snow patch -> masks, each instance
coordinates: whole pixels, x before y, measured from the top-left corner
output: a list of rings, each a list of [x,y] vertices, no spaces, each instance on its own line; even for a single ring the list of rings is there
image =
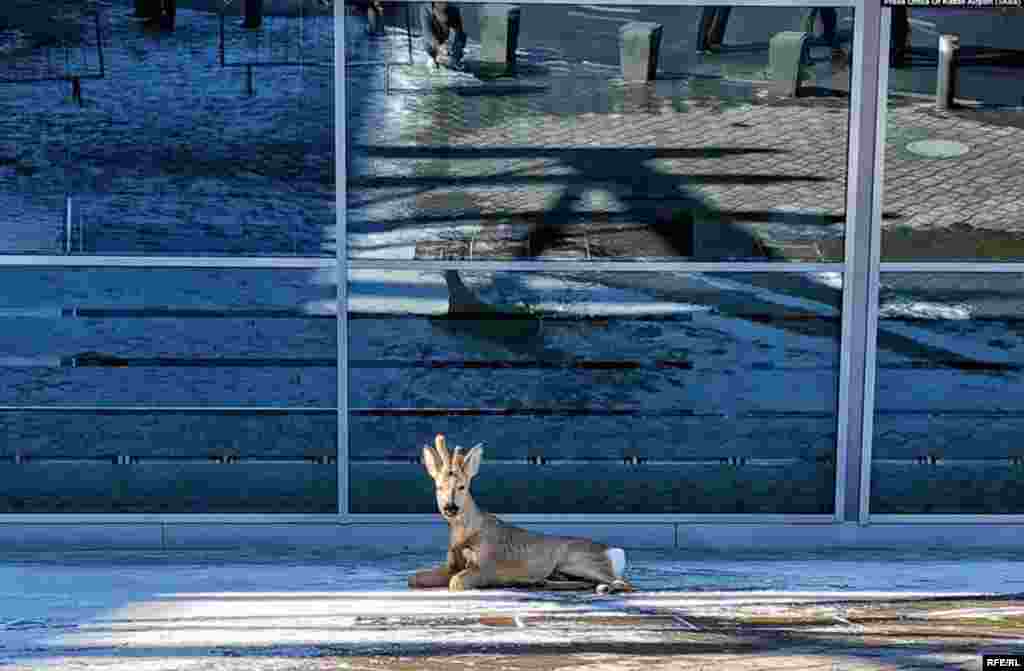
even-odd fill
[[[610,548],[606,551],[606,555],[612,563],[614,577],[620,578],[623,576],[626,565],[626,559],[624,550],[620,548]]]
[[[971,319],[972,313],[971,306],[964,304],[935,303],[923,301],[916,301],[912,302],[892,302],[882,307],[879,314],[879,318],[893,318],[908,317],[918,319],[953,320],[966,320]]]

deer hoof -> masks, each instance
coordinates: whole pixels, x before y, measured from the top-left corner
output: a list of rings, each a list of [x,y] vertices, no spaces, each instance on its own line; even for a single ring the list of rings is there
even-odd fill
[[[469,589],[465,582],[464,576],[459,575],[455,575],[450,579],[449,584],[449,591],[455,592],[464,591]]]
[[[609,585],[604,583],[602,583],[597,585],[595,590],[597,594],[605,595],[609,593],[611,589]]]

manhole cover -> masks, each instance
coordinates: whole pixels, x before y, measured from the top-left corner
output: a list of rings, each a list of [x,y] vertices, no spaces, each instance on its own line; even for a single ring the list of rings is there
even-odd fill
[[[906,144],[906,149],[912,153],[929,158],[952,158],[960,156],[967,153],[970,149],[967,145],[957,142],[945,140],[922,140]]]

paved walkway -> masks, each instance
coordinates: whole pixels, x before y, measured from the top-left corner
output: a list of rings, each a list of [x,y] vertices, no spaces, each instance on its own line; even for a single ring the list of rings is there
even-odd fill
[[[842,260],[849,101],[840,91],[848,86],[849,70],[820,64],[809,97],[776,98],[764,82],[678,77],[640,88],[623,85],[614,69],[555,63],[527,63],[517,78],[486,80],[479,77],[471,44],[468,73],[438,72],[421,63],[392,67],[388,85],[382,68],[356,67],[350,70],[352,145],[355,153],[349,186],[350,230],[388,234],[395,244],[382,247],[380,234],[364,256],[461,256],[481,258],[497,254],[596,257],[688,255],[698,260],[773,256],[806,261]],[[928,257],[1000,255],[999,242],[1019,242],[1024,231],[1024,176],[1018,168],[1024,143],[1024,121],[1019,113],[969,109],[940,113],[930,100],[891,97],[888,114],[884,211],[887,253],[912,253],[926,242]],[[960,157],[934,157],[914,153],[922,141],[942,141]],[[688,215],[699,221],[690,240],[671,234]],[[405,59],[405,44],[397,33],[378,45]],[[503,237],[524,239],[519,245],[494,242]]]
[[[442,555],[387,556],[352,550],[328,556],[222,551],[175,553],[82,552],[60,555],[7,555],[0,560],[0,669],[18,671],[58,669],[127,670],[444,669],[479,667],[510,669],[821,669],[850,671],[901,669],[980,669],[982,652],[1024,652],[1024,601],[1019,593],[1020,561],[1014,558],[926,553],[903,555],[854,551],[840,555],[734,556],[632,551],[630,574],[640,591],[628,595],[500,590],[451,594],[444,590],[409,591],[403,583],[411,570],[438,561]]]

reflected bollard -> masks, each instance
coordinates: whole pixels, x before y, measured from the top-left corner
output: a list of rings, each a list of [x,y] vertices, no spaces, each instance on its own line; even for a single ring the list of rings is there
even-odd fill
[[[506,72],[514,70],[516,65],[516,53],[520,20],[520,7],[513,5],[487,5],[480,9],[480,26],[481,60],[485,64],[503,66]]]
[[[619,33],[621,66],[623,79],[627,82],[650,82],[656,78],[659,51],[662,38],[663,26],[657,23],[643,22],[630,22],[621,27]]]
[[[769,43],[769,65],[770,75],[777,89],[781,95],[788,97],[795,96],[799,87],[801,71],[801,65],[804,61],[807,47],[808,32],[785,31],[773,35]]]
[[[957,71],[959,63],[959,36],[954,34],[944,34],[939,36],[938,69],[936,87],[936,105],[941,109],[949,109],[955,107],[955,99],[957,84]]]

